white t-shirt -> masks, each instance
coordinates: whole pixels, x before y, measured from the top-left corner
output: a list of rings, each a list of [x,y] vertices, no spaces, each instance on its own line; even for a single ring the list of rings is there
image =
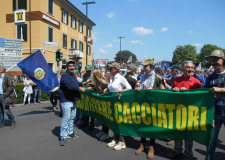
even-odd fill
[[[111,76],[110,78],[110,82],[108,86],[109,91],[111,92],[115,92],[117,90],[121,91],[125,89],[132,89],[132,88],[128,82],[123,76],[118,73],[114,76]]]

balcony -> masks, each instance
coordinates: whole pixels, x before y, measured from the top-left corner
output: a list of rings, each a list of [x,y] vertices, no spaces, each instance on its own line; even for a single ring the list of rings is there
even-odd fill
[[[84,53],[81,51],[77,49],[69,49],[69,57],[72,58],[78,58],[82,59],[84,57]]]

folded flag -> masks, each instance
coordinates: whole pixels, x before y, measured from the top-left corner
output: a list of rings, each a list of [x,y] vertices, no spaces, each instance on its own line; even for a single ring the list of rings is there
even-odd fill
[[[20,69],[35,83],[42,89],[47,92],[49,93],[50,92],[59,85],[59,82],[56,76],[48,64],[46,60],[40,50],[38,50],[17,64]]]

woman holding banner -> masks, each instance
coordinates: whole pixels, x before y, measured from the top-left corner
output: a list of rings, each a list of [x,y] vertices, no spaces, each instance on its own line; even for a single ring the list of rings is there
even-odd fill
[[[104,89],[103,93],[106,93],[108,89],[111,92],[115,92],[120,93],[120,92],[132,89],[130,85],[126,79],[119,73],[120,68],[120,64],[116,62],[114,62],[109,66],[110,68],[110,82],[108,86],[108,88]],[[116,134],[114,132],[114,135],[113,140],[109,143],[106,145],[109,147],[113,147],[114,150],[120,150],[126,148],[126,143],[125,145],[124,137]]]
[[[93,74],[94,82],[94,86],[93,90],[97,93],[99,94],[103,94],[103,90],[106,88],[107,88],[108,83],[106,79],[103,75],[101,71],[102,70],[97,69],[95,70],[94,70]],[[97,134],[96,135],[97,139],[98,137],[100,141],[104,141],[109,138],[108,131],[109,133],[109,128],[103,124],[102,126],[102,130]]]

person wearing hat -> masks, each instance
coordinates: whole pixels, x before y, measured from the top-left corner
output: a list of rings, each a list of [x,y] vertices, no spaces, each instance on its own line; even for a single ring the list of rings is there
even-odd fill
[[[127,67],[127,73],[125,77],[130,85],[131,85],[132,89],[135,89],[137,81],[133,76],[134,76],[135,72],[136,68],[135,70],[135,65],[133,64],[129,64]]]
[[[120,64],[116,62],[114,62],[109,66],[110,70],[110,83],[108,84],[108,88],[104,89],[103,93],[106,93],[107,91],[120,93],[120,92],[132,89],[130,85],[127,80],[123,76],[119,74],[120,66]],[[126,143],[125,145],[124,137],[116,134],[114,132],[114,134],[113,138],[111,142],[106,145],[109,147],[113,147],[114,150],[120,150],[126,148]]]
[[[181,69],[182,71],[181,66],[177,65],[173,65],[171,68],[171,76],[168,81],[167,84],[170,86],[172,86],[174,79],[176,79],[178,77],[182,76],[181,73]]]
[[[222,125],[223,123],[225,126],[225,66],[224,68],[225,62],[225,56],[223,51],[221,50],[214,50],[210,55],[208,58],[209,63],[212,65],[215,71],[210,75],[208,77],[206,80],[205,88],[211,88],[211,90],[215,95],[215,107],[214,126],[214,130],[210,145],[207,151],[206,158],[206,160],[213,160],[219,133]]]
[[[154,59],[147,59],[141,64],[144,66],[144,70],[145,72],[140,78],[140,83],[137,83],[137,85],[136,90],[139,91],[142,89],[165,89],[165,85],[163,79],[155,73],[154,68],[155,66]],[[154,153],[155,139],[151,138],[150,140],[150,144],[148,146],[148,151],[147,158],[149,159],[153,159],[154,157]],[[146,139],[145,138],[141,138],[140,145],[138,149],[135,152],[136,155],[140,155],[147,147]]]
[[[12,105],[14,104],[16,99],[16,95],[14,91],[14,80],[13,76],[9,75],[10,74],[5,73],[6,70],[4,66],[2,65],[0,65],[0,128],[4,127],[4,112],[6,113],[11,123],[11,127],[14,128],[16,124],[15,118],[14,118],[13,114],[10,109],[10,105]]]

